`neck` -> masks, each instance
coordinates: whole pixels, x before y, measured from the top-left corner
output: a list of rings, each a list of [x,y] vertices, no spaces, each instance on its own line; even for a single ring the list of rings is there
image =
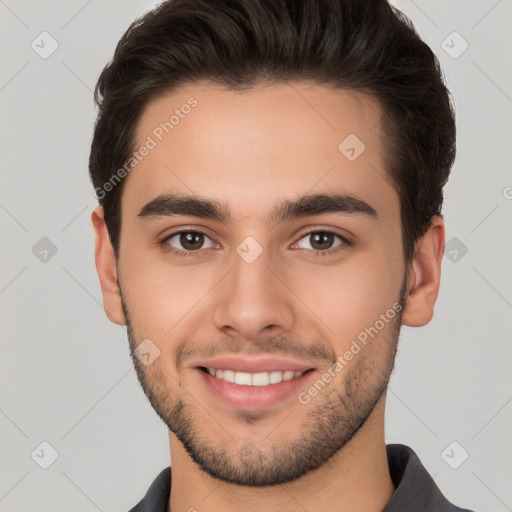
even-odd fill
[[[389,472],[384,435],[384,415],[385,393],[379,401],[365,424],[351,441],[320,467],[296,480],[279,485],[258,488],[242,486],[215,480],[198,468],[172,432],[169,433],[171,452],[172,474],[171,494],[169,504],[169,511],[199,511],[203,510],[229,512],[243,510],[249,512],[265,510],[278,510],[285,512],[303,509],[309,512],[381,512],[389,501],[395,491]]]

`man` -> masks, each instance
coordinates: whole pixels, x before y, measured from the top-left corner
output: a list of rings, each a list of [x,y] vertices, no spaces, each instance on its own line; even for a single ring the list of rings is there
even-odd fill
[[[384,444],[385,393],[393,367],[401,325],[422,326],[431,320],[439,289],[445,230],[441,215],[442,193],[455,157],[455,117],[437,59],[403,15],[384,0],[170,0],[134,22],[118,43],[113,59],[99,77],[95,95],[100,108],[91,149],[90,172],[100,205],[93,211],[97,266],[106,314],[113,323],[127,326],[132,358],[142,389],[168,429],[172,467],[163,470],[134,511],[380,511],[461,511],[447,501],[410,447]]]

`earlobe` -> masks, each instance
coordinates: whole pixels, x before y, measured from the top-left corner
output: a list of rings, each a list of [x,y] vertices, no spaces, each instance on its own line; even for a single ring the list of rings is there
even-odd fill
[[[433,216],[430,226],[424,235],[417,241],[414,254],[409,265],[409,276],[407,286],[407,293],[405,306],[402,318],[402,324],[417,328],[426,324],[433,318],[434,306],[439,292],[442,260],[444,252],[445,236],[444,220],[438,216]]]
[[[102,206],[98,206],[93,211],[91,217],[95,239],[95,262],[102,292],[104,309],[107,316],[112,322],[121,325],[126,325],[126,319],[122,307],[120,291],[118,284],[116,261],[115,254],[109,237]]]

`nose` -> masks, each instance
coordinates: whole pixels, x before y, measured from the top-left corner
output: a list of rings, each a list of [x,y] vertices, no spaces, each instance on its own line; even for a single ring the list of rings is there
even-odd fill
[[[233,257],[233,267],[223,281],[215,304],[214,321],[216,328],[228,335],[254,340],[265,337],[281,335],[292,330],[295,319],[295,315],[293,301],[294,295],[286,285],[286,277],[272,259],[268,252],[264,251],[252,261],[235,253]]]

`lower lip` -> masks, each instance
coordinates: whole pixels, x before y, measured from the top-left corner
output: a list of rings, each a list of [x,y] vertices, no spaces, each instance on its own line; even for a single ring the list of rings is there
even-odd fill
[[[297,396],[299,390],[305,386],[305,381],[309,379],[315,372],[314,370],[309,370],[298,377],[278,383],[264,386],[257,386],[241,385],[225,381],[212,376],[208,373],[196,367],[196,370],[209,390],[226,403],[238,409],[253,410],[259,410],[264,409],[283,401],[293,395]]]

